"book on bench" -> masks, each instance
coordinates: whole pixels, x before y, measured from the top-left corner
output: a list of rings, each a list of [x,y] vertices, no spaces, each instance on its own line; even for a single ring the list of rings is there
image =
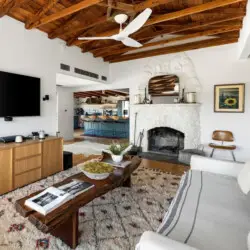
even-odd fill
[[[28,199],[25,201],[25,205],[34,210],[42,214],[42,215],[46,215],[57,208],[71,199],[75,198],[78,195],[84,192],[85,192],[91,188],[95,186],[94,185],[90,183],[81,181],[79,180],[72,180],[72,181],[64,185],[57,187],[50,187],[45,190],[37,195]]]

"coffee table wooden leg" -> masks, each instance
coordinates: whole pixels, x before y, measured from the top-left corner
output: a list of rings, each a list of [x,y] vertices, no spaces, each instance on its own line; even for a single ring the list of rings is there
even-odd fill
[[[125,180],[122,186],[125,187],[131,187],[131,177],[128,177],[126,180],[126,182]]]
[[[56,229],[51,232],[50,233],[54,236],[58,238],[59,238],[70,247],[74,249],[77,247],[78,243],[78,211],[72,215],[66,222],[61,225]]]

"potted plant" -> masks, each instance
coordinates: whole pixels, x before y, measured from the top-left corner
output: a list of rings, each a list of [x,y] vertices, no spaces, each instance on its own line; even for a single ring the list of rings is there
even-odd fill
[[[114,162],[119,163],[123,160],[123,155],[131,149],[131,145],[125,144],[116,143],[112,143],[109,147],[109,152],[110,150],[111,157]]]

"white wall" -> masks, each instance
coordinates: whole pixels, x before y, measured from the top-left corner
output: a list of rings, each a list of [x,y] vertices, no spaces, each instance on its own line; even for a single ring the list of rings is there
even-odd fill
[[[133,103],[133,96],[139,92],[142,85],[146,86],[150,76],[148,73],[155,71],[154,73],[165,71],[165,73],[171,73],[175,72],[180,78],[180,83],[182,86],[186,85],[187,89],[195,88],[199,91],[198,100],[201,104],[202,102],[200,115],[201,119],[201,142],[205,144],[210,143],[212,131],[217,129],[226,130],[230,130],[234,133],[236,141],[237,149],[235,153],[237,160],[243,160],[250,159],[250,134],[249,130],[250,118],[250,60],[238,60],[238,48],[237,44],[228,45],[191,51],[186,52],[187,57],[182,53],[169,55],[165,55],[113,64],[110,65],[111,83],[108,88],[122,88],[126,86],[130,88],[130,96]],[[225,84],[227,83],[246,83],[245,113],[214,113],[213,108],[213,96],[215,84]],[[229,152],[221,152],[217,151],[214,157],[232,159]],[[180,68],[181,62],[191,60],[188,64],[184,64],[185,75]],[[206,150],[208,154],[211,150],[207,148]],[[94,89],[98,89],[97,85]]]
[[[2,117],[0,120],[0,136],[9,135],[21,134],[25,135],[38,130],[42,129],[51,134],[55,134],[57,129],[56,110],[56,73],[65,73],[64,71],[60,71],[60,63],[66,63],[72,67],[76,67],[94,72],[103,75],[108,76],[109,70],[109,65],[101,60],[103,59],[96,59],[89,53],[82,54],[79,48],[75,47],[65,47],[63,42],[59,39],[49,40],[46,34],[38,30],[27,30],[24,28],[24,24],[8,17],[4,17],[0,19],[0,70],[20,74],[28,75],[41,78],[41,97],[46,94],[50,94],[50,100],[45,102],[41,101],[41,117],[34,117],[14,118],[13,122],[4,122]],[[79,77],[79,75],[75,74],[71,71],[69,74]]]
[[[73,124],[74,114],[74,103],[73,92],[74,90],[70,88],[61,87],[57,87],[57,101],[58,99],[57,108],[57,131],[59,131],[61,136],[66,140],[72,140],[73,138],[74,128]]]

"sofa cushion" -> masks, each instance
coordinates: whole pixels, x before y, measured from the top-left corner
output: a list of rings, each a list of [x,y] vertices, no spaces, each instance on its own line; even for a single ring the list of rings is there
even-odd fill
[[[247,194],[250,190],[250,162],[246,162],[244,165],[244,166],[240,172],[237,179],[238,179],[238,183],[243,193]]]
[[[228,250],[247,250],[247,236],[250,229],[250,214],[246,195],[242,193],[237,183],[237,179],[233,177],[206,172],[192,170],[188,172],[183,177],[177,194],[164,218],[163,222],[159,228],[158,233],[201,250],[209,250],[213,249]]]

